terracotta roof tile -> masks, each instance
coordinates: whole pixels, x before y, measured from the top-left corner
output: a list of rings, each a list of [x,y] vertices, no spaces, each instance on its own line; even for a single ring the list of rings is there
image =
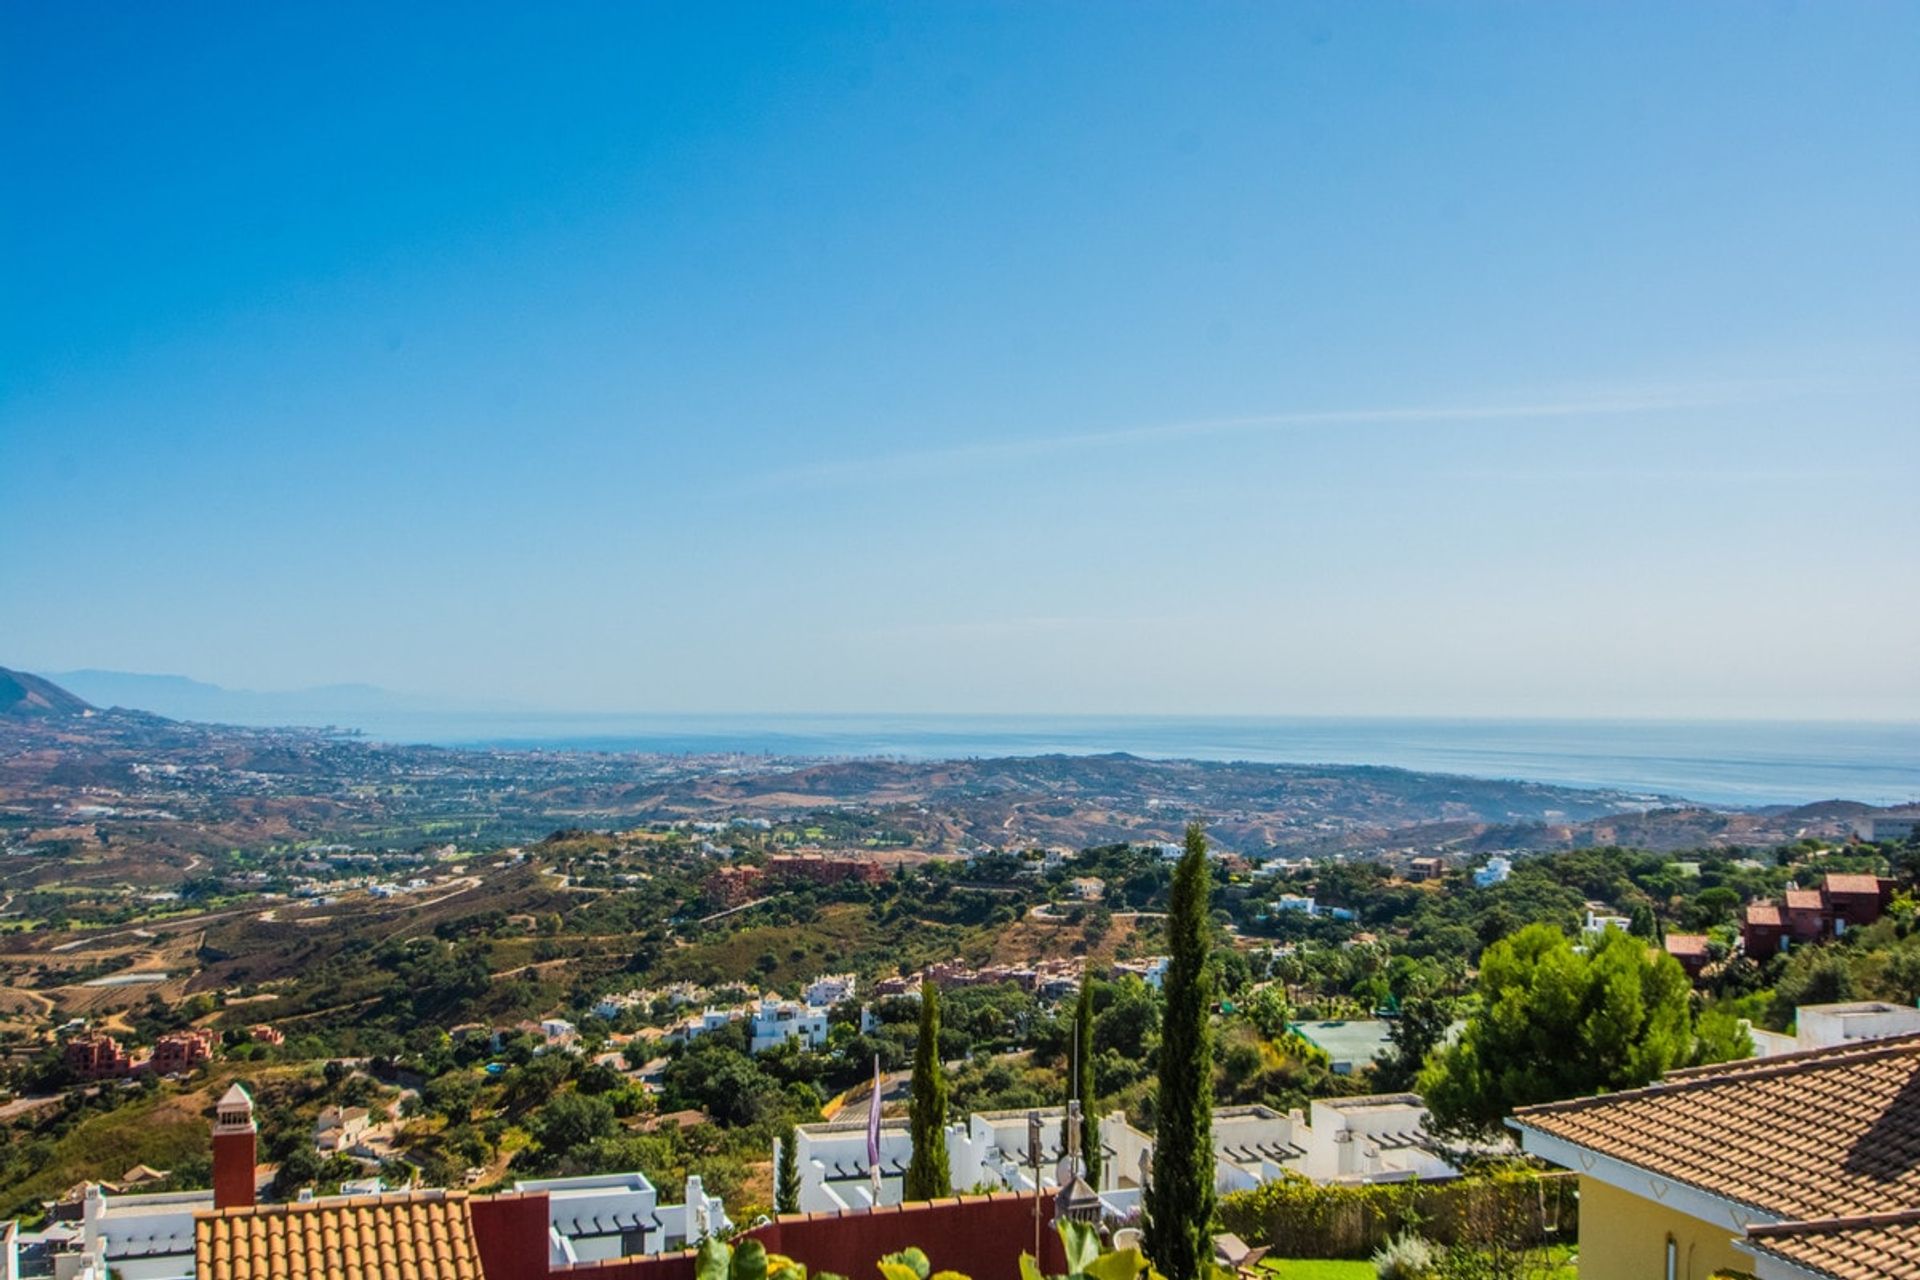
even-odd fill
[[[1785,902],[1788,910],[1821,910],[1824,906],[1824,897],[1819,889],[1788,889],[1785,893]]]
[[[1879,895],[1881,889],[1881,883],[1878,877],[1870,874],[1852,874],[1830,873],[1824,877],[1823,886],[1827,893]]]
[[[1677,956],[1705,956],[1708,952],[1708,939],[1707,935],[1683,934],[1668,934],[1664,941],[1664,947],[1667,953]]]
[[[1780,905],[1770,902],[1755,902],[1748,904],[1745,910],[1744,921],[1749,925],[1772,926],[1780,926],[1785,923]]]
[[[1840,1280],[1920,1280],[1920,1208],[1887,1213],[1757,1226],[1748,1229],[1747,1240],[1751,1252],[1773,1256],[1806,1270]]]
[[[1620,1093],[1519,1109],[1514,1123],[1776,1217],[1796,1220],[1909,1209],[1920,1203],[1920,1034],[1671,1073],[1662,1083]]]
[[[198,1215],[195,1222],[196,1275],[202,1280],[402,1280],[483,1280],[465,1193],[432,1191],[291,1204],[234,1208]]]

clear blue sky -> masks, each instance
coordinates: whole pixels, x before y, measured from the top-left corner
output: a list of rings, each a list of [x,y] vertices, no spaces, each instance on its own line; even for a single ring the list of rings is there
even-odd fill
[[[343,681],[566,708],[1920,717],[1920,4],[1811,4],[369,6],[6,4],[0,26],[0,665],[172,672],[254,689]]]

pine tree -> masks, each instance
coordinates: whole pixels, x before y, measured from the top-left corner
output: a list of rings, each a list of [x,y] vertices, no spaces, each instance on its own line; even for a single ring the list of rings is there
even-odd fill
[[[1095,1189],[1100,1186],[1103,1153],[1100,1146],[1098,1116],[1094,1087],[1093,1052],[1093,978],[1090,966],[1082,974],[1076,1013],[1074,1032],[1076,1081],[1075,1086],[1081,1105],[1080,1147],[1085,1163],[1086,1179]]]
[[[797,1151],[797,1135],[794,1126],[789,1123],[781,1136],[776,1188],[776,1211],[780,1213],[796,1213],[800,1208],[801,1182]]]
[[[938,988],[929,981],[922,981],[919,1029],[911,1084],[910,1123],[912,1154],[904,1179],[903,1200],[922,1201],[952,1194],[945,1136],[947,1089],[938,1048],[940,1017]]]
[[[1186,829],[1186,851],[1174,871],[1168,915],[1168,965],[1163,984],[1165,1006],[1159,1072],[1156,1131],[1150,1180],[1143,1202],[1148,1256],[1166,1280],[1196,1280],[1205,1275],[1212,1256],[1210,1226],[1215,1204],[1214,1159],[1211,1135],[1213,1051],[1209,1019],[1213,1003],[1209,906],[1210,878],[1205,834],[1196,822]]]
[[[1416,1082],[1431,1111],[1429,1127],[1446,1134],[1472,1137],[1500,1135],[1505,1117],[1517,1106],[1642,1086],[1687,1060],[1694,1046],[1688,980],[1674,958],[1649,947],[1645,940],[1609,929],[1578,952],[1557,926],[1542,923],[1528,926],[1488,947],[1482,956],[1478,986],[1482,1001],[1456,1041],[1434,1048]],[[1788,989],[1784,974],[1778,989]]]

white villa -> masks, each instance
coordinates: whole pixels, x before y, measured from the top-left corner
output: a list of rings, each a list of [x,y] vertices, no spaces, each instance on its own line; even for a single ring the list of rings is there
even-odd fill
[[[802,996],[806,1005],[818,1008],[828,1009],[854,999],[858,989],[857,976],[852,973],[818,975],[808,986]]]
[[[761,999],[752,1012],[750,1052],[759,1053],[791,1040],[799,1040],[805,1048],[818,1048],[826,1043],[830,1016],[829,1009],[768,996]]]

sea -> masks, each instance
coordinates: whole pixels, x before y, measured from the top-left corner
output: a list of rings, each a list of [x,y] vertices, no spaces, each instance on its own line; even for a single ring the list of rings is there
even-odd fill
[[[1124,752],[1150,758],[1376,766],[1627,791],[1726,806],[1764,806],[1844,799],[1882,806],[1920,803],[1920,723],[1279,717],[914,715],[675,715],[394,712],[358,716],[353,727],[378,740],[454,747],[920,760]]]

